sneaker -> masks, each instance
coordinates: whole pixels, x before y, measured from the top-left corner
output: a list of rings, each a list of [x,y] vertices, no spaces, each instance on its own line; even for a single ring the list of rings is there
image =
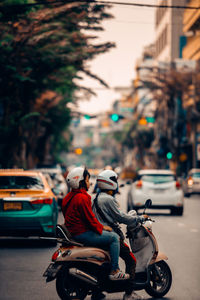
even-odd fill
[[[110,274],[109,277],[110,280],[125,280],[130,278],[130,275],[125,273],[120,270],[118,271],[114,274]]]
[[[124,295],[123,300],[139,300],[144,299],[144,298],[133,291],[130,295],[126,294]]]

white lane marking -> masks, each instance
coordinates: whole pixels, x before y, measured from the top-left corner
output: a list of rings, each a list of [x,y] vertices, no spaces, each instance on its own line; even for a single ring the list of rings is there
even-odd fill
[[[190,232],[194,233],[198,233],[200,231],[198,229],[194,228],[190,228],[190,230],[189,228]],[[178,225],[177,223],[178,227],[182,227],[182,228],[187,226],[183,223],[178,223]]]
[[[191,231],[190,232],[196,233],[200,231],[199,230],[194,228],[193,228],[189,230]]]
[[[180,227],[184,227],[187,226],[183,223],[178,223],[178,226]]]

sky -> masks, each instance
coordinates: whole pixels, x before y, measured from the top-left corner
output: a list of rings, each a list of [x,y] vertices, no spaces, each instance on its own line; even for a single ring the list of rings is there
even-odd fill
[[[92,114],[109,110],[115,100],[118,100],[120,95],[114,91],[114,88],[118,86],[123,87],[130,87],[132,82],[135,77],[135,67],[137,59],[139,59],[145,46],[146,46],[154,42],[155,37],[154,28],[155,8],[129,6],[123,5],[112,5],[114,6],[107,11],[115,17],[101,23],[105,31],[98,33],[99,40],[103,42],[114,42],[117,46],[105,54],[101,54],[90,63],[90,67],[91,71],[99,76],[109,85],[110,89],[106,89],[97,82],[97,81],[86,78],[80,83],[83,85],[94,89],[97,95],[98,96],[92,96],[90,100],[79,102],[79,109],[80,111]],[[123,2],[147,4],[158,4],[158,1],[154,0],[121,0],[118,2]]]

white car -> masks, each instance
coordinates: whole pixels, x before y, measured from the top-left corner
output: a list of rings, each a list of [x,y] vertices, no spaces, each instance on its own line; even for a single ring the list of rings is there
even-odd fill
[[[184,183],[184,192],[186,197],[190,197],[191,194],[200,194],[200,169],[194,168],[188,172],[188,175]]]
[[[138,211],[140,209],[144,208],[144,204],[146,200],[150,198],[152,200],[152,204],[151,209],[170,209],[172,215],[182,215],[184,207],[184,194],[182,188],[180,184],[176,179],[175,172],[168,170],[153,169],[151,170],[140,170],[136,179],[131,185],[129,192],[128,190],[127,207],[127,211],[134,210]]]

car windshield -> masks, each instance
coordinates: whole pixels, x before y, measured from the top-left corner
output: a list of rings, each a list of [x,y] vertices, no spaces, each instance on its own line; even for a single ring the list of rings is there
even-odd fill
[[[42,181],[40,177],[26,176],[0,176],[0,189],[27,189],[36,190],[40,190],[44,189],[44,186]]]
[[[156,184],[162,183],[166,183],[174,181],[175,179],[173,175],[157,174],[148,174],[150,175],[145,175],[141,176],[142,181],[149,182]]]
[[[200,173],[193,173],[192,176],[194,178],[200,178]]]

